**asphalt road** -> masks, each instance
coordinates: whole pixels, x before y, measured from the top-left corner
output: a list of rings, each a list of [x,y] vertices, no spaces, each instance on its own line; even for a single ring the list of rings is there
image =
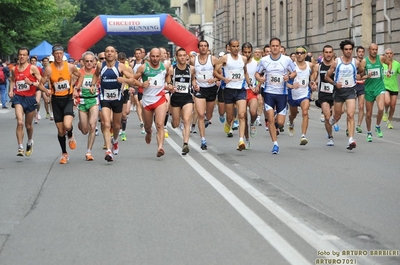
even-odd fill
[[[295,121],[296,135],[290,138],[286,131],[279,136],[280,155],[271,155],[272,144],[267,132],[260,125],[256,137],[251,139],[251,150],[236,151],[238,139],[237,132],[233,138],[226,138],[216,112],[206,132],[208,151],[201,151],[199,134],[192,134],[190,141],[190,152],[186,157],[180,154],[182,142],[180,130],[169,127],[170,137],[166,139],[165,156],[157,159],[155,141],[148,146],[140,133],[136,113],[130,113],[126,142],[120,141],[120,152],[113,163],[105,162],[102,135],[97,137],[93,153],[95,161],[85,162],[86,138],[77,129],[77,118],[74,122],[78,148],[70,152],[69,164],[59,165],[60,152],[54,123],[43,118],[34,128],[34,154],[29,157],[16,157],[15,120],[13,110],[0,110],[0,265],[44,264],[318,264],[323,259],[335,259],[343,264],[399,264],[400,236],[400,184],[398,159],[400,142],[400,122],[393,122],[394,130],[383,129],[384,137],[380,139],[374,135],[373,143],[366,143],[365,134],[356,134],[357,148],[351,151],[346,150],[347,139],[344,132],[345,124],[344,118],[339,122],[341,129],[335,133],[335,146],[328,148],[325,130],[319,119],[319,109],[311,107],[307,146],[299,146],[300,117]],[[377,256],[373,254],[390,254],[394,257]],[[388,250],[393,252],[374,252],[374,250]]]

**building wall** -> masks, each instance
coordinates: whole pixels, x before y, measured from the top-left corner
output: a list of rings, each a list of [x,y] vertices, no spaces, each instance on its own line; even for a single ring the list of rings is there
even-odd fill
[[[400,0],[394,0],[280,0],[214,0],[213,20],[214,24],[214,38],[213,42],[214,52],[217,53],[225,49],[225,44],[232,38],[236,38],[242,43],[248,41],[256,47],[262,47],[269,42],[270,37],[279,37],[289,53],[294,50],[296,46],[305,45],[315,55],[319,55],[324,45],[329,44],[333,46],[336,53],[340,55],[339,43],[345,39],[352,39],[357,46],[361,45],[367,48],[371,42],[377,42],[381,54],[389,47],[395,50],[395,59],[400,60],[400,51],[395,44],[400,42]],[[385,1],[387,5],[387,17],[384,14],[384,5]],[[391,33],[389,34],[388,17],[391,21]]]

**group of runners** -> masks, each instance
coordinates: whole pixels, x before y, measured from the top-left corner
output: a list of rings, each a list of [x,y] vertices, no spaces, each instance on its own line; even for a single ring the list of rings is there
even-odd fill
[[[43,93],[45,102],[50,102],[62,155],[59,163],[66,164],[69,159],[66,144],[71,149],[77,148],[73,131],[74,103],[77,107],[79,115],[78,129],[84,134],[88,134],[86,161],[93,161],[92,151],[97,131],[96,122],[100,118],[105,152],[105,161],[112,162],[119,151],[118,140],[126,141],[127,118],[133,103],[137,111],[141,130],[147,144],[151,144],[154,122],[156,133],[157,157],[165,155],[164,140],[168,136],[167,123],[170,116],[172,128],[181,127],[183,136],[182,155],[189,153],[189,139],[197,122],[200,139],[200,148],[207,151],[206,129],[211,122],[214,108],[218,105],[219,119],[224,125],[224,131],[228,137],[233,137],[232,130],[238,129],[239,138],[236,150],[241,151],[250,147],[250,137],[255,137],[262,113],[272,142],[272,154],[279,154],[278,134],[282,132],[288,114],[288,133],[291,138],[295,135],[294,123],[297,116],[301,112],[301,124],[300,145],[306,145],[311,93],[318,90],[317,105],[321,107],[328,139],[327,146],[334,145],[332,129],[346,111],[348,141],[346,148],[350,150],[356,148],[354,133],[362,133],[361,125],[364,113],[365,101],[366,140],[372,142],[372,109],[376,100],[378,110],[374,129],[378,137],[382,137],[381,120],[386,121],[389,129],[393,128],[392,121],[398,94],[397,76],[400,72],[400,64],[393,59],[393,49],[387,48],[384,55],[378,55],[378,46],[373,43],[368,47],[368,56],[364,58],[365,52],[364,47],[358,47],[354,58],[354,43],[347,39],[340,43],[341,55],[335,58],[333,47],[327,44],[323,48],[321,58],[316,62],[308,57],[306,47],[300,46],[295,48],[295,57],[286,56],[280,39],[272,38],[264,48],[254,48],[248,42],[241,45],[237,39],[231,39],[227,44],[227,51],[219,54],[219,58],[211,55],[208,42],[202,39],[198,44],[198,52],[190,52],[178,46],[174,54],[175,59],[172,63],[165,48],[152,48],[147,55],[143,49],[135,49],[132,60],[111,46],[97,56],[89,51],[83,53],[79,67],[64,60],[64,48],[58,44],[53,46],[52,55],[55,60],[51,63],[45,62],[42,72],[31,59],[27,47],[18,50],[18,63],[12,71],[9,95],[13,100],[17,122],[16,132],[18,147],[17,156],[30,156],[33,151],[33,120],[37,112],[40,99],[36,93]],[[28,138],[25,153],[23,144],[24,124]],[[354,116],[356,108],[356,100],[358,100],[358,121],[356,127]],[[47,106],[45,111],[50,116]]]

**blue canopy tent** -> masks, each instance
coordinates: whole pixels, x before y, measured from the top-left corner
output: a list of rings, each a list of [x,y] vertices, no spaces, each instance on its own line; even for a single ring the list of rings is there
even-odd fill
[[[39,61],[40,61],[45,57],[50,56],[52,53],[52,45],[45,40],[44,41],[34,48],[30,50],[30,56],[37,56]],[[65,55],[69,60],[70,56],[68,53],[64,52]]]

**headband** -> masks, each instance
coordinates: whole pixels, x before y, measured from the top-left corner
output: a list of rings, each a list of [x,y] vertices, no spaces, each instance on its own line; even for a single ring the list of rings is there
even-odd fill
[[[52,52],[59,51],[64,51],[64,48],[61,46],[53,46],[52,51]]]

